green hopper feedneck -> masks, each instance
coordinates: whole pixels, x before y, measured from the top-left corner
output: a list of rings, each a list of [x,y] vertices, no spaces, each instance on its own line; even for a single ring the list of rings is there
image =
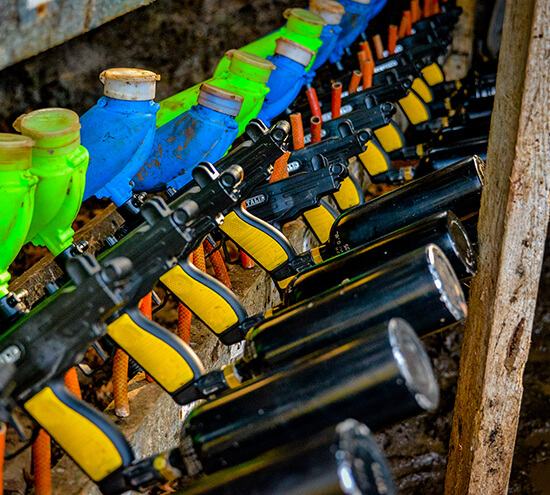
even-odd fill
[[[1,203],[0,216],[0,297],[4,297],[9,293],[8,286],[10,275],[7,269],[17,255],[24,243],[31,222],[34,206],[34,196],[37,179],[31,172],[32,148],[35,143],[31,138],[16,134],[0,133],[0,198]]]
[[[14,128],[35,141],[32,151],[32,163],[31,172],[39,178],[35,198],[35,209],[26,242],[30,241],[37,245],[44,245],[56,256],[70,247],[73,241],[74,232],[71,226],[80,208],[84,190],[86,171],[89,159],[87,150],[80,145],[80,126],[78,114],[68,109],[62,108],[46,108],[22,115],[14,122]]]

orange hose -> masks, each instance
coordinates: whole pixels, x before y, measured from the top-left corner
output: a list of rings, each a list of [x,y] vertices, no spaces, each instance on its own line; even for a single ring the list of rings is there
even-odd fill
[[[316,116],[312,116],[310,120],[311,132],[311,143],[316,143],[321,141],[322,120],[318,117]]]
[[[287,165],[290,154],[291,153],[287,151],[280,157],[275,161],[274,165],[273,172],[269,180],[270,183],[289,177],[288,169]]]
[[[152,293],[149,293],[141,299],[139,303],[139,309],[148,319],[152,320]]]
[[[180,302],[178,306],[178,322],[177,333],[180,338],[189,344],[191,335],[191,326],[192,312],[184,305]],[[203,245],[202,242],[193,252],[190,257],[190,261],[199,269],[204,272],[206,272],[206,263]]]
[[[192,314],[190,310],[180,302],[178,306],[178,322],[177,335],[185,342],[189,344],[190,343],[191,327],[191,320]]]
[[[418,0],[411,0],[410,4],[411,16],[411,26],[421,18],[421,13]]]
[[[201,271],[206,272],[206,264],[204,251],[202,242],[196,249],[193,253],[193,259],[192,261],[195,266],[201,270]]]
[[[128,396],[128,367],[129,357],[121,348],[116,350],[113,362],[113,393],[115,404],[115,415],[122,418],[130,416],[130,408]]]
[[[363,89],[367,89],[372,87],[375,65],[373,60],[367,60],[363,65],[362,75],[363,79]]]
[[[341,114],[341,101],[342,85],[339,81],[332,84],[331,112],[331,118],[333,119],[339,117]]]
[[[362,70],[362,67],[365,61],[369,58],[366,52],[360,50],[357,54],[359,65],[360,70]]]
[[[430,17],[432,14],[432,0],[424,0],[423,11],[423,17],[426,18]]]
[[[366,58],[373,59],[373,56],[369,41],[364,41],[359,44],[361,51],[365,52],[367,56],[368,57]]]
[[[395,52],[398,32],[397,33],[398,27],[394,25],[390,25],[389,27],[388,40],[388,54],[392,56]]]
[[[3,488],[4,482],[3,478],[4,466],[5,446],[6,440],[6,434],[7,428],[5,423],[0,423],[0,495],[3,495]]]
[[[32,454],[34,475],[35,495],[51,495],[52,491],[51,470],[51,442],[49,434],[41,428],[37,437],[32,446]]]
[[[296,113],[290,114],[290,118],[292,130],[293,145],[293,149],[296,150],[300,149],[304,147],[304,135],[302,118],[301,113]]]
[[[312,115],[317,117],[322,118],[322,114],[317,96],[316,91],[314,88],[310,88],[306,90],[306,94],[310,107]]]
[[[240,250],[240,258],[241,266],[246,269],[251,269],[255,266],[254,261],[254,260],[247,255],[244,251]]]
[[[64,380],[66,386],[69,390],[71,392],[81,400],[82,396],[78,378],[76,367],[71,367],[65,375]]]
[[[373,41],[377,59],[379,60],[384,58],[384,51],[381,36],[377,34],[373,36]]]
[[[403,38],[408,35],[409,35],[410,19],[411,14],[410,10],[404,10],[399,29],[399,33],[398,34],[399,38]]]
[[[351,94],[356,92],[358,88],[361,81],[362,75],[361,71],[354,70],[352,74],[352,75],[348,91],[350,95]]]
[[[216,273],[216,278],[230,289],[232,288],[230,279],[227,270],[223,257],[219,251],[220,250],[214,251],[214,247],[209,242],[205,240],[202,244],[206,254],[213,252],[210,255],[210,260],[214,269],[215,275]]]

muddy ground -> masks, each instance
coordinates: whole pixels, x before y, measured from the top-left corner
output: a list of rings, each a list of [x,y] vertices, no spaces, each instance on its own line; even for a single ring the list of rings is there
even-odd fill
[[[305,6],[305,0],[231,0],[224,2],[213,0],[157,0],[154,4],[131,13],[89,33],[0,72],[0,131],[9,132],[14,119],[23,112],[49,106],[66,106],[81,114],[93,105],[101,95],[102,88],[97,75],[104,69],[118,66],[137,67],[154,70],[163,76],[158,86],[157,101],[208,77],[225,51],[245,44],[267,33],[282,22],[281,12],[289,6]],[[378,435],[392,466],[401,494],[442,494],[447,451],[463,329],[459,327],[430,337],[425,340],[442,386],[441,407],[433,414],[425,415],[398,425]],[[515,495],[550,494],[550,353],[547,343],[550,338],[550,257],[547,257],[541,282],[531,353],[524,380],[525,394],[509,493]],[[14,274],[41,253],[30,248],[26,259],[19,259]]]

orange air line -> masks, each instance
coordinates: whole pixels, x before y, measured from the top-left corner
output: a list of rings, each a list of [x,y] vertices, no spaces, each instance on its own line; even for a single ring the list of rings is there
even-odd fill
[[[270,183],[289,177],[288,169],[287,165],[290,154],[291,153],[287,151],[280,157],[275,161],[274,165],[273,172],[269,180]]]
[[[117,349],[114,356],[113,365],[113,393],[115,404],[115,415],[122,418],[130,416],[130,408],[128,396],[128,365],[129,359],[128,354],[121,349]]]
[[[367,56],[367,58],[373,59],[373,56],[369,41],[364,41],[359,44],[361,51],[365,52],[365,53]]]
[[[64,380],[66,387],[75,395],[81,400],[82,396],[78,378],[76,367],[71,367],[65,375]]]
[[[216,278],[230,289],[232,288],[230,278],[222,255],[219,250],[214,251],[214,246],[211,245],[209,241],[205,240],[203,243],[203,247],[206,254],[212,253],[209,257],[216,275]]]
[[[389,27],[388,40],[388,54],[392,56],[395,52],[398,32],[397,33],[398,27],[394,25],[390,25]]]
[[[381,36],[377,34],[373,36],[373,41],[375,49],[377,60],[383,59],[384,57],[384,53],[382,41]]]
[[[411,16],[411,26],[421,18],[421,13],[418,0],[411,0],[410,4]]]
[[[339,117],[341,114],[341,101],[342,85],[339,81],[332,84],[331,107],[331,118],[333,119]]]
[[[178,307],[178,326],[177,333],[180,338],[189,344],[191,335],[191,323],[192,313],[185,305],[179,302]],[[191,255],[189,260],[200,270],[206,273],[206,264],[203,245],[202,242]]]
[[[293,149],[296,150],[300,149],[304,147],[304,135],[302,118],[301,113],[297,112],[299,113],[294,113],[290,115],[291,126],[292,130],[293,145]]]
[[[311,132],[311,143],[316,143],[321,141],[322,119],[316,116],[312,116],[310,120]]]
[[[361,71],[355,70],[354,70],[352,74],[352,75],[348,91],[350,95],[351,94],[356,92],[358,88],[361,81],[362,75]]]
[[[426,18],[430,17],[432,14],[432,0],[424,0],[423,9],[423,17]]]
[[[3,489],[4,481],[3,476],[4,460],[5,452],[6,434],[7,428],[5,423],[0,423],[0,495],[3,495]]]
[[[318,99],[315,88],[310,88],[306,90],[306,94],[310,107],[312,115],[317,117],[322,118],[322,114]]]
[[[399,38],[403,38],[408,35],[409,35],[410,17],[410,10],[404,10],[403,13],[399,29],[398,36]]]
[[[37,495],[51,495],[52,491],[51,470],[51,442],[49,434],[41,428],[37,437],[32,446],[32,453],[34,477],[35,493]]]
[[[362,73],[363,81],[363,89],[367,89],[372,87],[375,65],[373,60],[369,59],[370,60],[365,61],[363,65]]]

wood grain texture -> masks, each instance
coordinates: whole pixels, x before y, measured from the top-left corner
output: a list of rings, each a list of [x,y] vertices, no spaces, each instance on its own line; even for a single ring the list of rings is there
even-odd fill
[[[550,148],[550,90],[548,76],[550,65],[550,0],[527,0],[507,3],[499,65],[496,96],[486,168],[486,184],[481,206],[479,225],[479,273],[472,284],[469,315],[467,319],[451,438],[445,488],[445,494],[505,494],[507,490],[523,390],[522,377],[530,346],[531,332],[549,215],[550,167],[548,159]]]
[[[24,299],[27,305],[32,307],[37,301],[44,297],[44,289],[46,285],[56,280],[63,275],[63,271],[56,263],[52,254],[48,253],[38,262],[10,283],[10,290],[16,292],[24,290],[28,290],[28,296]],[[100,249],[105,246],[105,239],[116,232],[123,223],[122,217],[117,213],[115,204],[111,204],[105,210],[95,217],[75,233],[74,241],[79,242],[85,240],[89,242],[90,246],[87,252],[94,254]]]

